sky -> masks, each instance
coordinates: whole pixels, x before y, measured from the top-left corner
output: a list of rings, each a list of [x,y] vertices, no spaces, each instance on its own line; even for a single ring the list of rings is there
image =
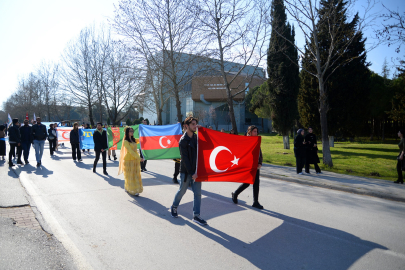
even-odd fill
[[[92,24],[97,25],[114,16],[114,3],[116,6],[119,0],[71,0],[67,1],[57,0],[0,0],[0,107],[16,89],[18,84],[18,79],[36,70],[43,61],[58,62],[67,43],[78,35],[81,29]],[[385,57],[389,63],[392,59],[401,56],[395,53],[395,47],[389,47],[385,45],[381,45],[367,54],[367,60],[372,64],[370,69],[380,74]],[[405,12],[405,1],[397,0],[385,0],[383,4],[392,9],[397,9],[401,12]],[[381,3],[377,3],[375,11],[383,10]],[[371,37],[373,34],[371,30],[365,33],[365,37]],[[391,68],[391,76],[395,69]],[[360,4],[365,0],[359,0]]]

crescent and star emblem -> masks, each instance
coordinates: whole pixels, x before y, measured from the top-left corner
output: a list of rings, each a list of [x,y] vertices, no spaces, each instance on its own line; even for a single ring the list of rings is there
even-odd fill
[[[210,166],[213,171],[219,173],[227,171],[230,168],[228,167],[227,169],[223,170],[219,170],[216,165],[215,161],[217,156],[221,151],[225,151],[225,150],[232,154],[232,152],[226,147],[222,146],[218,146],[212,151],[210,156],[209,161]],[[231,167],[235,166],[233,165],[238,165],[238,162],[240,158],[236,158],[236,156],[234,156],[234,160],[230,161],[233,163]]]
[[[68,133],[70,131],[65,131],[60,135],[65,139],[70,139],[68,138],[65,137],[65,133]]]
[[[162,140],[164,138],[166,138],[166,136],[162,136],[161,138],[160,136],[159,143],[162,148],[167,148],[169,144],[170,146],[171,142],[169,139],[165,142],[167,142],[167,145],[165,146],[163,145]]]

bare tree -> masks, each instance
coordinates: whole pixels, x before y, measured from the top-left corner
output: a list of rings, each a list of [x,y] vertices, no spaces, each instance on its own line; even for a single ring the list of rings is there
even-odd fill
[[[393,45],[397,46],[395,50],[398,54],[400,52],[401,46],[403,46],[405,42],[405,12],[401,12],[397,10],[390,9],[383,5],[387,12],[380,15],[383,20],[382,27],[379,29],[375,30],[376,35],[381,41],[389,46]]]
[[[60,84],[61,88],[71,94],[78,105],[82,105],[87,106],[89,118],[91,125],[94,125],[93,110],[93,106],[97,94],[95,86],[96,76],[95,78],[93,67],[93,59],[92,44],[94,40],[95,33],[94,28],[86,28],[82,29],[78,37],[69,42],[62,56],[60,79]]]
[[[306,41],[305,45],[301,47],[292,43],[278,31],[274,29],[277,34],[296,47],[301,56],[308,56],[315,69],[315,73],[304,68],[304,70],[313,76],[318,79],[319,93],[319,104],[320,120],[322,136],[323,156],[323,163],[331,167],[333,166],[328,135],[327,113],[329,109],[325,84],[334,71],[346,63],[350,62],[353,58],[349,58],[342,61],[349,47],[353,42],[369,24],[376,15],[370,13],[373,6],[373,2],[367,2],[363,15],[355,14],[353,19],[357,20],[357,26],[354,32],[348,32],[346,28],[345,18],[338,16],[339,8],[346,3],[345,9],[350,12],[356,9],[354,7],[355,1],[346,1],[340,0],[327,2],[325,1],[321,7],[322,0],[284,0],[287,12],[296,23],[304,36]],[[329,39],[329,43],[328,48],[323,48],[319,38],[321,32],[326,28]]]
[[[39,79],[41,85],[43,89],[44,102],[45,110],[47,114],[47,120],[50,121],[55,110],[56,100],[53,98],[58,90],[58,65],[53,63],[43,61],[41,64],[37,75]]]
[[[195,61],[200,58],[192,56],[186,53],[192,53],[198,56],[204,49],[198,41],[199,37],[194,25],[196,21],[194,19],[187,10],[186,5],[186,1],[178,0],[121,0],[118,7],[115,11],[115,16],[113,24],[118,33],[126,37],[126,41],[133,47],[139,57],[143,58],[143,64],[145,67],[152,66],[155,72],[159,70],[156,74],[163,77],[157,80],[162,82],[165,88],[162,96],[153,99],[160,104],[156,107],[162,106],[162,101],[167,99],[168,95],[174,97],[177,111],[177,120],[181,121],[182,117],[181,108],[181,103],[182,91],[185,85],[190,82],[193,75],[198,71],[195,67]],[[152,70],[149,68],[145,68],[145,76],[149,76],[149,85],[151,81],[150,76],[146,74]],[[157,82],[154,78],[153,82]]]
[[[234,97],[243,92],[249,87],[251,81],[255,76],[264,77],[264,73],[259,69],[259,65],[264,64],[262,60],[266,57],[268,40],[270,33],[268,19],[270,8],[270,1],[266,0],[215,0],[199,1],[197,0],[193,2],[192,11],[199,20],[199,29],[203,37],[209,44],[210,56],[215,59],[211,64],[219,73],[222,76],[227,97],[227,102],[229,109],[230,120],[236,135],[238,130],[235,118],[233,101]],[[240,91],[236,90],[232,91],[231,85],[238,76],[245,76],[248,82]]]

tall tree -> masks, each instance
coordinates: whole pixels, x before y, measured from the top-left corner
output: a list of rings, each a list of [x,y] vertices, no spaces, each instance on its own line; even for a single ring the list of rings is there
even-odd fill
[[[333,0],[322,1],[320,12],[320,21],[324,21],[323,16],[328,16],[332,5],[334,11],[334,19],[342,30],[336,38],[343,40],[341,43],[335,43],[335,50],[343,50],[346,52],[333,60],[336,67],[344,66],[342,68],[333,70],[326,70],[325,74],[325,78],[329,78],[324,82],[324,87],[323,91],[327,112],[326,124],[327,128],[326,133],[333,135],[337,132],[347,136],[353,136],[359,133],[363,127],[360,123],[365,123],[368,118],[369,107],[368,109],[370,88],[368,84],[370,73],[368,69],[369,64],[366,61],[365,40],[360,32],[355,31],[359,20],[357,15],[349,22],[347,22],[347,8],[345,2],[337,2]],[[302,61],[303,69],[310,72],[303,72],[302,75],[299,97],[299,102],[300,122],[305,126],[313,126],[317,132],[321,130],[323,136],[325,132],[323,128],[322,113],[322,96],[319,89],[319,82],[309,74],[316,73],[316,68],[313,64],[313,60],[310,49],[316,45],[312,43],[307,44],[307,49]],[[320,48],[319,53],[321,62],[325,63],[330,55],[329,51],[334,40],[331,38],[328,24],[323,23],[316,26],[320,29],[316,38]],[[348,39],[353,39],[349,45],[343,41]],[[352,36],[354,32],[356,35]]]
[[[307,58],[307,67],[303,63],[301,67],[310,75],[316,78],[319,92],[319,96],[318,104],[322,137],[323,155],[323,163],[331,167],[333,166],[328,135],[328,113],[329,109],[326,83],[331,75],[342,66],[354,59],[345,57],[346,61],[340,61],[342,57],[346,54],[350,45],[367,25],[367,21],[373,19],[368,15],[372,6],[368,6],[363,10],[365,15],[361,17],[357,14],[353,17],[356,23],[355,27],[348,28],[346,21],[346,14],[341,15],[341,8],[343,5],[345,10],[354,8],[354,1],[334,0],[335,1],[313,0],[285,0],[287,12],[297,24],[306,41],[304,48],[294,45],[302,56]],[[325,43],[321,44],[320,39],[321,35],[328,36],[329,43]],[[277,31],[275,32],[288,41],[289,40]],[[308,69],[308,64],[313,69]]]
[[[264,74],[259,70],[259,66],[266,55],[266,47],[270,33],[268,21],[269,1],[265,0],[208,0],[204,1],[193,1],[193,12],[199,20],[199,30],[207,43],[210,51],[210,56],[216,60],[212,62],[212,66],[220,73],[226,93],[230,119],[235,133],[239,133],[236,123],[234,108],[234,97],[245,91],[249,87],[251,80],[255,77],[260,77],[264,78]],[[243,89],[239,91],[231,89],[231,87],[238,76],[245,76],[248,82]]]
[[[271,116],[274,128],[283,136],[284,149],[289,149],[289,138],[288,134],[298,117],[297,99],[299,84],[298,52],[294,46],[295,40],[295,33],[294,28],[288,23],[283,0],[273,0],[271,10],[271,20],[272,30],[268,52],[267,62],[268,78],[268,86],[270,98]]]

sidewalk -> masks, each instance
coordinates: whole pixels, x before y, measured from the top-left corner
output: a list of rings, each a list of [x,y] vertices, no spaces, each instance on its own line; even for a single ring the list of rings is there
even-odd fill
[[[322,174],[317,175],[312,167],[311,175],[297,175],[295,167],[290,167],[266,164],[264,164],[261,169],[261,176],[286,181],[319,187],[365,195],[401,202],[405,202],[405,185],[401,184],[395,184],[390,181],[363,177],[359,177],[329,172],[322,172]]]
[[[30,198],[21,184],[17,175],[14,171],[9,169],[6,161],[0,161],[0,269],[76,269],[72,262],[73,260],[61,243],[47,230],[42,229],[47,226],[36,207],[30,203]]]

